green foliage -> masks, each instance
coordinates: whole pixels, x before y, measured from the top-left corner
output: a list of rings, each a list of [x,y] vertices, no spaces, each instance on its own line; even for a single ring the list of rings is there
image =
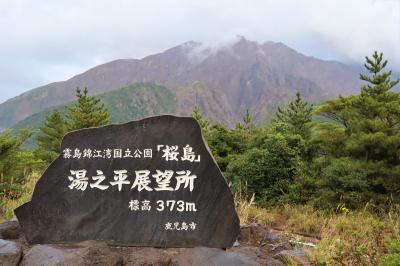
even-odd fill
[[[367,177],[368,175],[368,170],[362,166],[362,162],[360,162],[351,158],[342,158],[338,159],[334,159],[322,170],[321,179],[317,181],[319,189],[315,199],[314,200],[315,205],[321,208],[327,208],[335,206],[339,203],[343,204],[343,205],[353,209],[361,206],[369,201],[371,195]]]
[[[109,114],[106,108],[99,98],[87,95],[88,91],[86,87],[83,92],[77,87],[76,92],[77,100],[73,106],[66,106],[67,112],[65,117],[61,112],[56,109],[50,115],[46,116],[44,123],[39,127],[40,133],[36,138],[37,146],[34,152],[35,156],[40,159],[48,165],[55,159],[57,158],[60,152],[60,147],[63,136],[69,131],[83,128],[99,126],[109,123]]]
[[[315,155],[316,149],[315,141],[312,138],[312,132],[314,125],[312,122],[313,110],[313,105],[309,103],[302,99],[299,92],[296,93],[296,98],[288,104],[287,108],[281,108],[279,107],[276,113],[276,117],[273,121],[273,126],[280,123],[282,125],[278,131],[284,134],[286,138],[291,139],[299,144],[302,143],[302,147],[298,146],[297,148],[300,154],[304,161],[310,163]]]
[[[310,202],[321,208],[335,209],[339,206],[355,209],[367,204],[377,204],[384,205],[389,202],[400,202],[400,94],[390,90],[399,82],[390,80],[390,72],[381,72],[388,62],[382,60],[382,54],[374,53],[372,59],[367,58],[366,68],[372,76],[360,75],[361,79],[368,83],[361,88],[360,94],[331,100],[317,107],[314,114],[324,117],[326,119],[313,121],[313,106],[302,99],[298,92],[296,98],[284,108],[278,108],[276,116],[269,128],[259,128],[253,124],[251,114],[247,111],[243,119],[243,124],[238,123],[234,129],[221,124],[208,126],[207,141],[220,167],[225,173],[234,190],[247,193],[249,197],[254,194],[258,203],[275,204],[284,202],[299,203]]]
[[[209,126],[209,121],[202,121],[203,125],[207,125],[206,139],[217,162],[221,170],[221,171],[225,172],[229,163],[233,160],[235,160],[237,156],[242,154],[251,147],[249,146],[251,139],[256,133],[261,131],[262,129],[256,127],[253,121],[252,114],[247,110],[245,115],[243,118],[243,124],[239,123],[232,129],[221,123],[213,124],[215,125]]]
[[[212,126],[210,128],[206,135],[207,142],[220,168],[224,173],[229,163],[234,160],[236,156],[243,153],[247,148],[247,141],[246,136],[243,131],[243,128],[239,125],[232,129],[229,128],[225,125],[220,123]]]
[[[253,116],[248,109],[247,109],[245,114],[243,118],[243,127],[246,132],[249,132],[254,129],[255,126],[253,120]]]
[[[367,197],[371,197],[372,203],[382,204],[389,199],[394,199],[396,203],[400,201],[400,121],[400,94],[390,90],[399,82],[390,80],[391,71],[383,72],[383,68],[387,65],[387,61],[383,61],[383,55],[375,52],[371,59],[367,57],[365,66],[370,76],[361,74],[360,78],[368,83],[361,88],[361,94],[327,101],[324,105],[317,107],[316,113],[332,120],[331,125],[331,132],[319,133],[319,144],[327,162],[326,169],[319,169],[325,173],[330,172],[331,167],[336,168],[338,160],[352,164],[349,174],[343,176],[341,171],[332,175],[321,175],[326,179],[323,183],[323,190],[328,189],[338,197],[342,194],[354,194],[354,180],[358,180],[363,176],[363,182],[358,182],[358,199],[347,203],[354,206],[364,204]],[[334,177],[342,180],[343,189],[338,189],[327,184]]]
[[[254,147],[248,150],[241,155],[235,157],[229,164],[227,168],[226,174],[233,182],[235,189],[244,191],[248,195],[254,195],[259,202],[265,205],[271,205],[279,203],[284,195],[289,192],[289,185],[293,180],[296,168],[297,158],[296,151],[290,148],[284,136],[277,134],[272,134],[269,132],[263,132],[263,141],[258,147]]]
[[[21,188],[25,181],[25,176],[32,171],[37,163],[33,156],[32,152],[21,149],[21,146],[24,141],[31,136],[32,132],[25,130],[21,130],[17,135],[13,135],[11,131],[7,131],[0,135],[0,198],[12,199],[20,196],[21,192]]]
[[[375,51],[371,59],[367,56],[365,57],[366,61],[364,65],[365,67],[372,76],[368,76],[360,73],[360,79],[367,82],[368,84],[362,87],[362,92],[372,95],[377,94],[381,94],[387,92],[391,89],[397,84],[399,83],[399,79],[392,81],[390,78],[392,71],[386,72],[381,72],[386,66],[388,62],[387,60],[383,60],[383,53],[379,53]]]
[[[86,87],[83,92],[77,87],[76,92],[77,102],[72,106],[68,106],[67,121],[69,130],[75,130],[79,129],[99,126],[108,124],[110,121],[110,117],[107,109],[100,99],[94,96],[88,96],[88,91]]]
[[[198,106],[196,105],[193,110],[191,114],[190,115],[195,119],[196,119],[200,126],[204,134],[205,133],[206,133],[209,127],[209,121],[208,121],[205,119],[204,119]]]
[[[297,92],[296,97],[294,101],[290,102],[287,108],[283,108],[279,107],[277,112],[275,121],[281,122],[289,126],[290,131],[294,134],[300,135],[304,139],[310,139],[310,132],[312,117],[313,106],[307,102],[302,99],[299,92]]]
[[[164,114],[170,114],[176,112],[176,98],[174,93],[166,87],[157,85],[153,83],[144,83],[140,82],[133,85],[99,95],[98,98],[102,100],[109,111],[111,121],[114,123],[122,123],[138,119],[141,119],[148,116]]]
[[[63,137],[68,130],[67,124],[62,114],[57,110],[56,110],[47,117],[44,123],[40,128],[40,134],[36,138],[37,144],[37,148],[35,151],[35,155],[40,159],[44,161],[49,164],[55,159],[57,158],[60,152],[60,147],[61,141]]]
[[[400,265],[400,240],[398,239],[387,239],[385,242],[389,254],[381,258],[381,265],[384,266],[395,266]]]

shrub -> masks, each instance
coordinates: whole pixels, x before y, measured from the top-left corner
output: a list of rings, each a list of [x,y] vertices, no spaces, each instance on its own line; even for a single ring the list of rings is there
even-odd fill
[[[289,192],[288,189],[294,175],[297,161],[297,154],[288,146],[287,142],[283,136],[278,134],[269,134],[260,147],[251,149],[241,155],[236,156],[228,165],[226,173],[229,178],[233,181],[234,189],[245,192],[248,196],[254,194],[257,200],[264,205],[270,205],[278,203],[281,197]]]

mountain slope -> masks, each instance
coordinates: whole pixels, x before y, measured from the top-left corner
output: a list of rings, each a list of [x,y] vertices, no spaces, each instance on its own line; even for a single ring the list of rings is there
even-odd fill
[[[176,112],[177,106],[175,95],[171,90],[163,86],[159,86],[152,83],[137,83],[132,85],[109,92],[98,95],[98,96],[105,105],[110,114],[111,120],[114,123],[123,123],[132,120],[136,120],[143,117],[164,114],[171,114]],[[32,115],[20,121],[13,126],[14,129],[28,128],[33,129],[37,129],[44,121],[46,116],[56,109],[63,113],[67,112],[65,107],[72,104],[71,102],[66,104],[48,108],[42,111]]]
[[[176,113],[180,114],[192,110],[195,104],[199,105],[202,110],[209,118],[224,121],[231,125],[240,120],[247,108],[253,112],[257,121],[263,121],[269,116],[268,111],[276,101],[283,101],[293,96],[298,89],[308,100],[316,102],[341,94],[345,95],[355,93],[359,87],[358,74],[344,65],[336,62],[325,61],[302,55],[281,43],[268,42],[263,44],[252,42],[243,38],[229,46],[217,49],[205,48],[199,43],[189,42],[161,53],[149,56],[140,60],[134,59],[126,59],[113,61],[93,68],[66,81],[53,83],[31,90],[0,105],[0,127],[9,127],[15,123],[33,114],[41,111],[49,107],[66,103],[74,100],[74,91],[76,87],[88,87],[90,93],[95,95],[125,87],[140,81],[150,81],[170,88],[177,97],[177,108]]]

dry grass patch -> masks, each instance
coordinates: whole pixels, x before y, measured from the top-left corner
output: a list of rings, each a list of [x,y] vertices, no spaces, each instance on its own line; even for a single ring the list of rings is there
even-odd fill
[[[378,214],[371,211],[366,207],[364,210],[353,211],[338,209],[337,212],[325,212],[306,205],[285,205],[267,209],[259,207],[255,202],[253,196],[249,201],[236,196],[236,205],[241,224],[256,223],[267,225],[285,231],[282,233],[291,239],[296,239],[297,234],[309,236],[319,239],[316,249],[307,250],[311,261],[315,265],[400,265],[400,206],[394,205],[391,207],[389,212],[382,212]]]
[[[356,211],[343,214],[338,214],[332,215],[327,223],[321,231],[321,239],[313,256],[313,260],[315,264],[324,265],[379,265],[381,260],[390,253],[384,241],[388,239],[400,239],[399,229],[400,221],[400,212],[394,209],[388,213],[378,215],[365,210]]]
[[[27,178],[27,182],[23,185],[23,192],[20,198],[12,200],[2,198],[1,204],[2,214],[0,217],[0,222],[11,218],[14,217],[14,209],[26,202],[30,201],[32,196],[33,191],[36,184],[36,183],[40,177],[40,174],[35,172],[35,173],[30,174]]]
[[[235,200],[236,208],[240,221],[241,225],[253,223],[256,223],[270,226],[275,225],[276,219],[276,213],[272,211],[257,206],[255,202],[254,194],[250,200],[247,200],[235,194]]]

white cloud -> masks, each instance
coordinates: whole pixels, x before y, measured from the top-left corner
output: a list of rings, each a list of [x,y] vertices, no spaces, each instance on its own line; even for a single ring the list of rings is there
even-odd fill
[[[248,1],[227,0],[215,1],[161,0],[157,1],[101,0],[37,1],[23,0],[0,0],[0,101],[26,90],[49,82],[67,79],[73,75],[97,64],[120,58],[140,58],[153,53],[159,52],[189,40],[203,42],[209,45],[219,45],[229,42],[238,35],[242,35],[249,39],[261,42],[269,41],[281,41],[303,53],[326,59],[335,59],[350,63],[362,63],[364,56],[375,50],[383,51],[390,62],[390,67],[400,70],[400,0],[305,0],[291,1],[287,0],[275,1],[270,0]]]

